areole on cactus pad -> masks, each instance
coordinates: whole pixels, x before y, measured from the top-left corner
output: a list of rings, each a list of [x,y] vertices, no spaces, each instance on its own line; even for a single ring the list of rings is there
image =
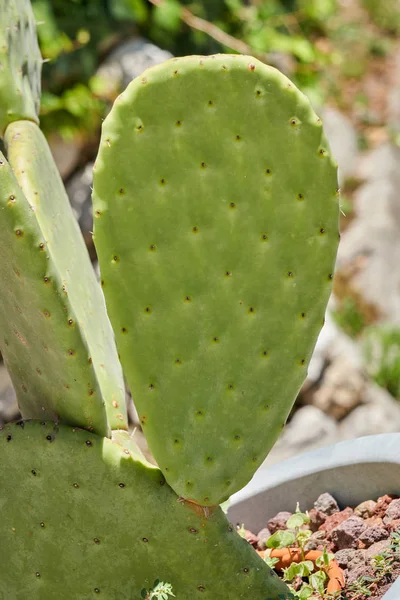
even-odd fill
[[[117,100],[103,125],[101,144],[94,171],[95,242],[100,262],[102,283],[124,370],[131,388],[149,446],[169,484],[181,496],[207,506],[218,504],[247,483],[278,437],[305,376],[309,360],[322,323],[330,290],[338,239],[338,195],[336,170],[319,120],[305,96],[282,74],[248,56],[218,56],[176,58],[143,72]]]
[[[0,557],[2,568],[0,580],[0,597],[39,600],[57,599],[84,600],[95,598],[139,600],[142,589],[151,585],[156,578],[172,581],[175,596],[182,600],[225,599],[284,600],[290,598],[284,583],[270,571],[263,561],[227,521],[220,507],[207,518],[185,506],[167,484],[161,472],[141,458],[127,432],[119,432],[114,440],[97,436],[86,431],[48,422],[31,421],[5,425],[0,434],[0,502],[2,513],[0,521]]]
[[[264,458],[282,428],[305,374],[329,295],[338,238],[338,212],[336,171],[318,118],[305,97],[280,73],[248,56],[188,57],[169,61],[144,73],[120,96],[105,123],[96,168],[94,196],[96,243],[101,263],[102,283],[123,363],[149,445],[161,469],[146,463],[127,431],[122,374],[102,295],[45,138],[37,126],[40,62],[29,0],[8,0],[0,5],[0,16],[6,16],[6,41],[0,74],[0,130],[5,152],[0,155],[0,278],[0,348],[14,383],[23,417],[38,419],[0,426],[0,526],[0,597],[40,599],[137,598],[158,579],[170,582],[177,598],[289,600],[291,593],[226,520],[218,504],[246,483]]]

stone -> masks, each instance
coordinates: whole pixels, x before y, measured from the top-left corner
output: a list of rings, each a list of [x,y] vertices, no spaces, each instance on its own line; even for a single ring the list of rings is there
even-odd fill
[[[321,385],[314,395],[312,400],[313,404],[338,421],[343,419],[355,408],[363,402],[363,395],[366,385],[366,378],[364,373],[356,366],[348,361],[346,357],[339,357],[326,368]]]
[[[365,565],[365,552],[362,550],[349,548],[340,550],[335,553],[335,559],[337,560],[338,564],[342,569],[347,569],[351,564],[354,567],[362,565]]]
[[[78,166],[81,156],[81,148],[77,139],[69,140],[64,139],[62,136],[56,133],[51,133],[47,138],[52,154],[58,169],[63,180],[66,180]]]
[[[304,452],[331,444],[337,442],[337,425],[335,420],[316,407],[310,405],[301,407],[295,412],[292,418],[285,428],[277,442],[271,451],[263,465],[268,466]]]
[[[384,524],[388,524],[393,522],[395,520],[399,520],[400,518],[400,499],[394,499],[388,506],[383,519]]]
[[[390,533],[395,532],[400,532],[400,519],[396,519],[392,521],[387,525],[387,529],[388,529]]]
[[[317,532],[321,525],[326,521],[327,517],[325,513],[318,510],[314,508],[313,508],[308,512],[310,519],[309,527],[312,532]]]
[[[392,69],[390,71],[392,78],[387,100],[387,109],[388,113],[387,117],[388,125],[393,132],[398,135],[400,132],[400,50],[399,48],[394,52]]]
[[[268,528],[264,528],[257,534],[258,540],[257,548],[261,551],[265,550],[267,546],[266,545],[267,540],[271,537],[271,533],[269,529]]]
[[[389,536],[389,532],[383,527],[376,526],[372,527],[367,527],[363,533],[359,536],[359,540],[366,546],[364,547],[369,547],[373,544],[382,540],[386,540]]]
[[[245,538],[247,542],[255,548],[257,548],[259,540],[258,537],[249,530],[245,530]]]
[[[326,543],[325,532],[321,531],[315,531],[310,537],[306,543],[305,545],[305,549],[306,551],[313,550],[320,550]]]
[[[372,558],[380,554],[389,548],[390,544],[390,539],[388,538],[375,543],[365,550],[365,556],[368,561]]]
[[[340,185],[343,185],[346,179],[353,176],[356,168],[358,152],[358,136],[351,120],[345,115],[333,107],[325,107],[320,111],[324,126],[324,129],[330,145],[333,154],[338,164],[338,175]]]
[[[366,156],[360,174],[368,180],[354,194],[354,208],[357,218],[352,221],[342,236],[337,258],[337,270],[338,274],[358,263],[359,265],[351,279],[351,287],[365,302],[374,307],[378,315],[393,324],[400,324],[400,271],[398,267],[400,260],[400,205],[398,201],[398,190],[400,186],[400,171],[398,167],[400,159],[400,148],[387,142]]]
[[[375,501],[371,500],[367,500],[359,504],[354,510],[354,514],[364,519],[368,518],[374,515],[374,511],[377,503]]]
[[[383,433],[397,432],[400,431],[400,402],[396,401],[386,390],[373,383],[369,383],[366,388],[363,398],[364,404],[354,409],[338,426],[338,434],[341,440]]]
[[[16,396],[10,377],[4,364],[0,363],[0,425],[19,418],[19,413]]]
[[[367,528],[363,520],[359,517],[353,515],[338,525],[331,531],[330,536],[331,541],[333,542],[338,549],[353,548],[357,548],[358,544],[357,543],[360,536]]]
[[[339,507],[337,502],[331,494],[327,493],[322,493],[317,499],[314,503],[314,508],[324,514],[328,516],[339,512]]]
[[[272,534],[279,530],[287,530],[286,524],[287,520],[292,516],[292,513],[285,511],[280,512],[268,521],[267,526],[269,530]]]
[[[332,530],[340,524],[349,518],[353,515],[353,511],[350,507],[346,507],[344,510],[335,513],[327,517],[326,521],[320,526],[319,530],[324,530],[329,537]]]
[[[159,48],[145,39],[137,37],[133,37],[119,45],[116,49],[115,48],[97,70],[96,77],[107,84],[106,94],[111,100],[127,86],[132,79],[142,74],[143,71],[149,67],[160,63],[173,57],[173,55],[167,51]]]
[[[368,525],[369,527],[382,526],[383,524],[383,519],[380,517],[376,515],[371,516],[373,517],[369,517],[365,519],[364,518],[366,525]]]
[[[346,585],[354,583],[358,579],[365,576],[371,577],[374,573],[372,567],[366,568],[365,564],[361,564],[354,566],[354,569],[351,564],[345,573],[345,577]]]
[[[325,316],[325,322],[318,337],[308,369],[307,379],[306,383],[318,383],[323,378],[326,365],[334,362],[338,359],[346,359],[349,365],[360,370],[362,369],[364,360],[362,354],[358,345],[345,334],[338,326],[333,319],[331,312],[335,310],[337,302],[332,295],[328,304],[328,309]],[[314,403],[312,398],[311,403]]]
[[[386,516],[386,513],[389,506],[392,502],[393,500],[398,498],[397,496],[389,494],[386,494],[386,495],[379,497],[377,501],[376,505],[374,509],[374,515],[382,517],[382,518]]]
[[[92,211],[92,201],[91,199],[93,162],[91,162],[75,173],[66,183],[66,189],[73,211],[81,229],[85,242],[89,247],[92,243],[93,218]]]

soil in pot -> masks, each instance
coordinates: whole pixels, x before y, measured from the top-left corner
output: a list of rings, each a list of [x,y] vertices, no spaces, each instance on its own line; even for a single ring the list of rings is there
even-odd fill
[[[357,506],[340,509],[337,502],[328,492],[319,496],[310,510],[304,514],[297,506],[295,513],[281,512],[267,522],[264,529],[256,534],[245,529],[243,525],[239,528],[239,532],[291,587],[295,598],[315,600],[381,600],[400,574],[400,497],[386,494],[376,500],[368,499]]]

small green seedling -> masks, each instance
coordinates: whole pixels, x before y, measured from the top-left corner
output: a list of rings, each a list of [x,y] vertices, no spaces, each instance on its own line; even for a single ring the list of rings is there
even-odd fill
[[[334,558],[334,554],[329,554],[325,547],[322,555],[316,561],[316,565],[311,561],[305,559],[305,546],[312,533],[309,529],[304,528],[310,521],[309,515],[300,511],[299,504],[297,504],[296,511],[286,522],[287,530],[276,531],[267,541],[266,544],[268,548],[283,548],[293,546],[298,547],[301,552],[303,560],[298,563],[293,562],[290,566],[283,571],[283,579],[290,584],[289,586],[295,597],[300,600],[306,600],[312,597],[316,593],[325,598],[325,590],[327,578],[326,570],[330,561]],[[279,559],[271,557],[267,551],[264,560],[273,569]],[[307,579],[300,584],[300,588],[297,584],[301,579]],[[318,567],[317,571],[314,567]]]
[[[159,580],[155,580],[153,584],[153,588],[149,590],[143,589],[140,596],[146,600],[168,600],[168,596],[175,597],[175,595],[172,590],[172,585],[169,583],[160,582]]]

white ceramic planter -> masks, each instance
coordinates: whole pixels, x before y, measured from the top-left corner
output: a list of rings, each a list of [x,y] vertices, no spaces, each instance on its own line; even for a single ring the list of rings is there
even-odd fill
[[[328,492],[334,496],[342,507],[357,504],[368,499],[375,499],[379,496],[387,493],[400,494],[400,433],[392,433],[365,437],[346,441],[297,456],[267,468],[260,468],[248,485],[232,497],[228,517],[232,523],[245,524],[246,528],[256,532],[265,527],[268,520],[280,511],[293,511],[298,501],[302,510],[310,509],[314,501],[321,493]],[[385,595],[382,600],[400,600],[400,577]]]

